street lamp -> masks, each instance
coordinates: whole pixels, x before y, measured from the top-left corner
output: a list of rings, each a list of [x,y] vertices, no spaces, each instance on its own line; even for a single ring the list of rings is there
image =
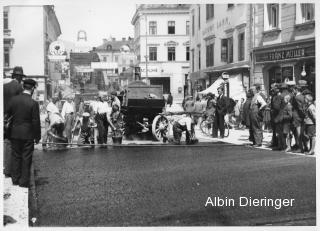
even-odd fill
[[[303,69],[301,73],[301,76],[304,77],[306,76],[305,66],[305,62],[303,65]]]

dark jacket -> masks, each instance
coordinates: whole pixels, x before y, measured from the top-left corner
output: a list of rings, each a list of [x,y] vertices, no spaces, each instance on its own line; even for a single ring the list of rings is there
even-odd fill
[[[31,95],[24,93],[13,97],[9,103],[7,112],[8,116],[13,116],[12,121],[10,132],[10,139],[31,140],[40,140],[41,136],[41,129],[40,120],[39,105],[36,101],[32,99]]]
[[[248,127],[250,126],[250,109],[252,98],[247,98],[244,104],[243,105],[243,112],[242,123]]]
[[[173,102],[173,98],[171,94],[169,96],[168,94],[167,103],[168,104],[170,104],[170,106]]]
[[[216,109],[217,107],[217,113],[221,115],[225,115],[227,113],[228,101],[227,97],[222,95],[219,99],[219,95],[217,99],[217,104]]]
[[[13,97],[22,93],[23,89],[21,85],[17,80],[13,79],[10,79],[12,80],[8,83],[4,83],[3,88],[3,96],[4,108],[4,112],[6,112],[9,104],[9,102],[11,99]]]
[[[294,126],[298,126],[301,125],[302,120],[303,122],[304,116],[305,104],[304,95],[300,94],[293,97],[292,101],[293,113],[293,122]]]

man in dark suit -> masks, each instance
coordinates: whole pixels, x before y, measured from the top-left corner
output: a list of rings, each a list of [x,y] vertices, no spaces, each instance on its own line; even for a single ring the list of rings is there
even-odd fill
[[[294,152],[301,153],[305,152],[304,151],[303,143],[301,133],[302,135],[302,125],[304,118],[305,102],[305,98],[301,91],[304,86],[305,88],[306,84],[305,82],[300,82],[294,87],[293,92],[294,96],[292,100],[293,114],[293,119],[292,124],[293,132],[295,139]]]
[[[228,101],[226,96],[224,96],[224,90],[223,86],[221,86],[216,90],[218,90],[218,94],[216,108],[216,115],[214,121],[214,127],[212,136],[215,137],[217,137],[218,133],[218,128],[220,133],[220,138],[224,138],[224,133],[225,129],[224,125],[225,121],[224,118],[227,112],[227,107]]]
[[[3,100],[4,112],[6,112],[9,103],[12,97],[13,97],[22,93],[23,89],[21,83],[22,79],[26,76],[23,73],[23,68],[18,66],[13,68],[12,78],[5,78],[3,81]],[[8,138],[8,134],[4,133],[4,157],[3,161],[4,173],[6,177],[10,177],[11,176],[10,169],[11,163],[10,165],[11,153],[11,144],[9,139]]]
[[[13,97],[9,103],[7,111],[8,115],[13,117],[12,120],[10,135],[10,139],[12,147],[11,172],[11,176],[13,184],[22,187],[29,187],[30,169],[32,161],[32,156],[34,148],[34,142],[38,143],[41,137],[40,115],[39,110],[39,105],[36,101],[32,99],[32,95],[34,91],[37,82],[31,79],[26,79],[23,84],[24,90],[22,94]]]

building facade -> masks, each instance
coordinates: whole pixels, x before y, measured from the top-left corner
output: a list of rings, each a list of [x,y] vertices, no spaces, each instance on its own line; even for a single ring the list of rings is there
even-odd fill
[[[49,64],[48,59],[49,45],[58,38],[61,33],[60,26],[54,10],[54,6],[50,5],[32,5],[28,6],[18,5],[14,5],[10,6],[5,6],[3,14],[4,18],[4,72],[6,76],[9,76],[14,66],[22,66],[26,75],[30,78],[34,78],[38,82],[38,86],[35,98],[40,101],[44,101],[47,96],[47,92],[50,87],[50,81],[47,81],[50,74],[49,71]]]
[[[226,86],[226,94],[233,98],[245,98],[245,90],[249,87],[250,75],[250,48],[251,35],[250,12],[250,4],[193,4],[190,9],[190,23],[191,27],[190,36],[191,40],[190,51],[190,76],[189,78],[191,87],[190,91],[194,94],[207,88],[213,84],[220,76],[229,76]]]
[[[122,88],[126,86],[133,78],[133,69],[136,62],[136,57],[134,53],[133,44],[133,39],[129,37],[128,39],[124,38],[121,40],[117,40],[111,37],[108,39],[104,39],[103,44],[95,48],[94,51],[98,54],[100,61],[99,63],[94,63],[93,66],[96,70],[101,70],[103,74],[105,80],[105,84],[109,86],[113,86],[113,88],[117,88],[117,87]],[[131,75],[127,75],[127,73],[131,73]]]
[[[252,82],[262,84],[268,93],[271,83],[282,83],[290,80],[297,81],[301,79],[307,80],[310,90],[315,94],[315,4],[307,3],[295,4],[258,4],[252,5],[254,30],[253,37],[253,71]]]
[[[147,82],[154,85],[162,85],[164,94],[172,93],[173,99],[178,101],[183,99],[185,92],[185,86],[189,70],[189,60],[190,56],[189,51],[190,46],[189,35],[190,26],[189,13],[189,9],[190,5],[184,4],[142,4],[137,6],[136,11],[131,21],[134,26],[134,50],[137,57],[137,65],[140,66],[142,79]]]

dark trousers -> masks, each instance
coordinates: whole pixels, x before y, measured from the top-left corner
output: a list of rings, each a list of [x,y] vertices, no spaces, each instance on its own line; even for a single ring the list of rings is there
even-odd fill
[[[224,116],[226,115],[216,112],[216,115],[214,119],[214,123],[212,135],[213,137],[217,137],[218,133],[218,129],[220,133],[220,137],[224,137],[225,129],[225,125]]]
[[[175,122],[173,125],[173,132],[174,142],[176,143],[180,143],[183,130],[184,131],[186,131],[186,142],[189,142],[190,138],[190,135],[188,131],[187,132],[187,127],[185,126],[180,125],[178,122]]]
[[[98,136],[98,143],[101,144],[106,144],[107,142],[108,128],[108,124],[106,116],[106,114],[97,114],[95,118],[97,125],[99,135]]]
[[[32,158],[34,147],[34,141],[32,140],[27,140],[11,139],[12,151],[11,168],[11,172],[12,182],[21,186],[29,186],[30,174],[30,170],[32,162]]]
[[[255,106],[253,106],[257,108],[255,108],[251,109],[250,116],[250,128],[251,128],[253,132],[254,142],[255,144],[260,145],[262,144],[263,135],[261,123],[262,121],[262,119],[258,112],[258,108]]]
[[[11,166],[11,158],[12,152],[11,143],[9,139],[4,139],[4,145],[3,160],[4,174],[10,176],[11,174],[11,170],[10,172]]]

